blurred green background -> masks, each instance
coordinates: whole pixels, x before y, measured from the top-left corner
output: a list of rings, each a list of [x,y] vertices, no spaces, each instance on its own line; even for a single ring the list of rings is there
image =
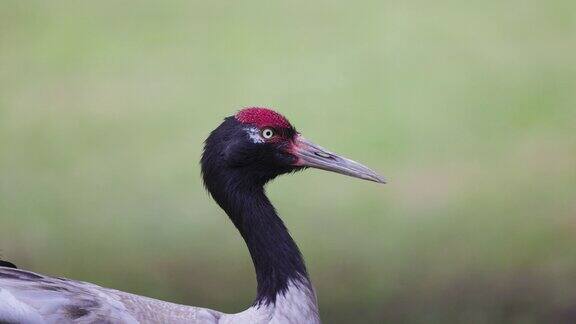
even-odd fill
[[[391,180],[385,187],[315,170],[281,178],[269,186],[269,193],[302,250],[318,292],[322,318],[327,323],[514,323],[569,322],[576,320],[576,7],[573,1],[303,1],[280,2],[118,1],[2,1],[0,5],[0,247],[3,258],[35,271],[77,279],[166,300],[238,313],[250,304],[255,292],[255,280],[249,254],[233,226],[201,187],[198,162],[204,137],[226,116],[247,105],[272,106],[286,115],[305,136],[328,148],[374,167]]]

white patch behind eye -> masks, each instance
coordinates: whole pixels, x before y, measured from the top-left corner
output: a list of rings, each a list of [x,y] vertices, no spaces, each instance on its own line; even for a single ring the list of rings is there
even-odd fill
[[[259,129],[251,127],[247,127],[249,128],[244,128],[252,142],[257,143],[264,143],[265,141],[262,137]]]

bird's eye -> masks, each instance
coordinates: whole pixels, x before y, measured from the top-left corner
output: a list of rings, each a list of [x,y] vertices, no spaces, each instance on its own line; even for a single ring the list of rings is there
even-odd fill
[[[269,139],[273,137],[274,135],[274,130],[270,128],[266,128],[262,130],[262,137],[266,138],[264,139]]]

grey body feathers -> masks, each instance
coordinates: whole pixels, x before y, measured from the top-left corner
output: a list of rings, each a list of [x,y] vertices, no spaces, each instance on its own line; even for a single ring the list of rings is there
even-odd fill
[[[275,304],[265,305],[255,305],[240,313],[228,314],[204,308],[176,304],[136,295],[83,282],[61,278],[46,276],[19,269],[0,267],[0,324],[82,324],[95,323],[102,324],[123,323],[132,324],[165,323],[176,324],[180,323],[223,324],[234,323],[251,324],[272,323],[276,324],[287,323],[320,323],[315,292],[307,280],[291,282],[286,292],[278,296]]]

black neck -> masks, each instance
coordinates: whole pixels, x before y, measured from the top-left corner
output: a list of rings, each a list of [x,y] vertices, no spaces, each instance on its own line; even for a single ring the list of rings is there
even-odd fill
[[[291,280],[308,283],[308,277],[303,259],[296,244],[265,194],[263,186],[254,184],[249,185],[238,180],[235,186],[229,185],[218,187],[228,189],[220,190],[211,190],[213,197],[226,212],[237,228],[244,239],[251,255],[255,269],[258,286],[257,291],[256,303],[274,303],[277,295],[285,292]],[[233,192],[227,192],[230,188],[234,188]]]

